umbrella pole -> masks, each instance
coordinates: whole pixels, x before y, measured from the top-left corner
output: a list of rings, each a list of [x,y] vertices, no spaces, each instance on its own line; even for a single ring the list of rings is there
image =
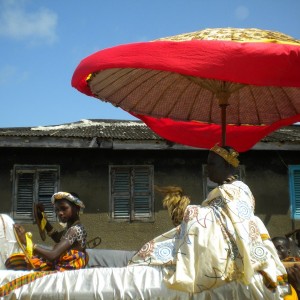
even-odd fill
[[[226,110],[227,104],[220,104],[221,112],[221,119],[222,125],[221,123],[222,129],[222,140],[221,147],[226,146]]]

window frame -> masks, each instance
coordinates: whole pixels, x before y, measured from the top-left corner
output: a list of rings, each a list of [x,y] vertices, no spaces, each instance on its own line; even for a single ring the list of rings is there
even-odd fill
[[[289,165],[288,168],[289,187],[290,203],[290,211],[291,219],[294,220],[300,220],[300,165]],[[298,172],[297,173],[297,174],[294,173]]]
[[[120,222],[154,222],[154,165],[109,165],[109,216],[111,221]],[[137,216],[136,211],[134,205],[135,198],[136,200],[134,187],[138,184],[134,185],[134,180],[135,170],[139,169],[147,169],[148,175],[148,187],[147,191],[137,192],[141,197],[146,196],[143,194],[148,194],[148,206],[149,210],[147,211],[148,217]],[[123,217],[117,217],[115,209],[115,201],[118,196],[122,194],[121,192],[115,192],[114,181],[114,175],[117,170],[122,170],[129,172],[129,184],[127,194],[123,192],[122,198],[126,201],[126,197],[129,198],[128,201],[129,208],[128,211],[129,213]]]
[[[12,203],[12,211],[11,215],[16,222],[29,223],[35,222],[33,212],[35,203],[42,202],[45,207],[45,212],[49,221],[55,221],[57,220],[54,209],[50,201],[47,201],[48,197],[47,192],[45,201],[45,191],[42,189],[53,189],[49,195],[51,195],[59,190],[60,180],[60,165],[23,165],[17,164],[13,166]],[[20,182],[22,174],[32,174],[32,187],[31,191],[29,186],[27,187],[25,181],[25,188],[29,194],[29,201],[26,203],[29,207],[31,204],[31,212],[28,207],[28,211],[24,210],[23,214],[18,212],[19,201],[20,189]],[[47,183],[47,179],[41,179],[41,175],[46,172],[54,172],[54,178],[50,184],[54,183],[49,188],[49,180]],[[30,196],[32,201],[30,204]],[[31,180],[29,177],[29,181]]]

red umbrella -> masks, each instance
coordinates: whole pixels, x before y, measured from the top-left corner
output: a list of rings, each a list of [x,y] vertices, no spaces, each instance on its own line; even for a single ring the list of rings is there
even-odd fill
[[[122,45],[99,51],[82,60],[73,74],[72,86],[86,94],[111,103],[137,116],[144,121],[156,132],[166,138],[184,144],[207,148],[217,141],[226,144],[226,136],[232,147],[234,139],[240,138],[241,152],[246,150],[268,133],[278,128],[300,120],[300,41],[278,32],[255,29],[222,28],[224,29],[210,29],[166,38],[155,41]],[[191,142],[194,130],[198,131],[197,142]],[[257,137],[245,146],[250,135]],[[208,138],[214,134],[214,139],[208,143]],[[179,127],[182,138],[178,139]],[[240,135],[229,138],[233,133]]]
[[[209,149],[220,142],[221,131],[222,129],[220,125],[203,123],[195,121],[177,121],[167,118],[156,118],[144,115],[136,115],[132,114],[141,120],[158,135],[168,140],[176,143],[199,148],[205,148]],[[243,152],[250,149],[265,136],[274,131],[284,126],[286,126],[299,121],[299,115],[295,115],[294,120],[291,119],[278,121],[271,125],[259,126],[247,126],[227,125],[226,134],[226,140],[228,144],[239,152]]]

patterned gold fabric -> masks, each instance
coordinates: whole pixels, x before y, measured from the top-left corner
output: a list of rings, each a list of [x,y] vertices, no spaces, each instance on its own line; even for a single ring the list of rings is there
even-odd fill
[[[203,30],[166,37],[157,40],[164,41],[162,40],[171,41],[178,41],[201,40],[222,40],[242,42],[247,42],[251,41],[264,42],[283,43],[290,44],[299,44],[300,46],[300,41],[280,32],[265,30],[254,28],[208,28]]]

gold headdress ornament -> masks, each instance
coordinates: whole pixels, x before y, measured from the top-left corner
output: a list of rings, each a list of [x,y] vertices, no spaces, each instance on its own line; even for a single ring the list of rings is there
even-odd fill
[[[227,150],[217,145],[216,145],[209,150],[214,152],[223,158],[223,159],[236,168],[239,164],[239,160],[237,158],[239,154],[238,152],[232,149],[231,150]]]
[[[51,199],[52,204],[54,205],[56,201],[63,199],[66,199],[83,209],[85,206],[81,200],[77,197],[71,194],[72,193],[64,192],[58,192],[54,194],[53,195]]]

